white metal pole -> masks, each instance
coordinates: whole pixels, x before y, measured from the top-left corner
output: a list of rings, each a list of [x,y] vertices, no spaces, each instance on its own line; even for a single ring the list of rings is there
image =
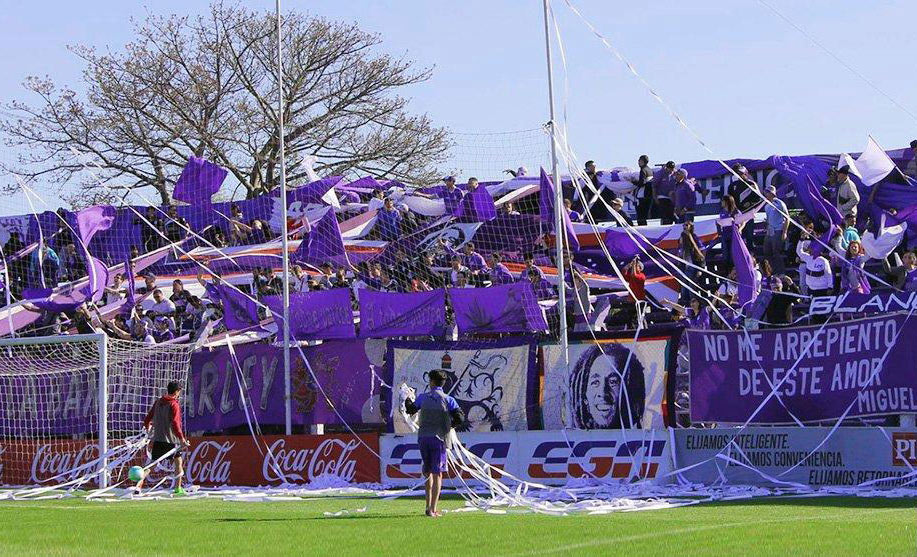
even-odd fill
[[[283,334],[284,378],[285,430],[287,435],[292,434],[291,378],[290,345],[289,304],[290,297],[289,282],[289,261],[287,209],[286,172],[285,159],[283,69],[281,18],[281,11],[280,0],[276,0],[277,61],[278,113],[278,135],[280,166],[280,181],[282,213],[281,236],[282,242],[283,288]]]
[[[563,215],[564,210],[562,183],[558,168],[555,134],[555,117],[553,83],[553,72],[549,20],[549,0],[543,0],[545,40],[547,68],[547,79],[549,102],[552,172],[555,189],[555,255],[558,277],[558,302],[557,306],[559,318],[559,338],[562,350],[565,371],[569,369],[569,360],[565,292],[564,247],[563,239],[565,230]]]
[[[100,359],[99,364],[98,396],[99,426],[98,440],[100,460],[100,472],[98,482],[100,488],[104,488],[108,487],[108,460],[105,456],[108,451],[108,430],[107,426],[108,404],[108,378],[107,374],[108,352],[107,336],[101,333],[98,337]]]

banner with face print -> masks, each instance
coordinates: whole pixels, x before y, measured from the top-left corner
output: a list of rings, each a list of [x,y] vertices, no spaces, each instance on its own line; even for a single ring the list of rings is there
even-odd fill
[[[569,345],[569,371],[565,370],[564,353],[560,345],[546,345],[542,346],[544,367],[544,391],[542,403],[543,429],[644,429],[661,428],[665,426],[663,410],[669,354],[673,347],[671,338],[666,336],[649,338],[601,340]]]
[[[535,364],[536,344],[524,339],[494,341],[430,342],[390,342],[386,359],[387,373],[395,394],[390,398],[393,408],[390,432],[405,434],[412,431],[399,410],[401,384],[406,384],[420,394],[428,389],[429,373],[436,369],[443,370],[448,378],[443,390],[456,399],[466,417],[465,423],[457,429],[463,431],[479,432],[529,429],[530,410],[537,402],[537,378]]]

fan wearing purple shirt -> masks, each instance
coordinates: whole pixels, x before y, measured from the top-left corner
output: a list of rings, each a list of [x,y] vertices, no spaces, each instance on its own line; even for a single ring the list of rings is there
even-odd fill
[[[512,283],[515,279],[508,269],[502,262],[502,256],[497,252],[492,252],[489,256],[489,260],[490,264],[489,269],[489,273],[492,285],[500,285]]]
[[[426,515],[432,517],[440,516],[437,507],[442,485],[442,475],[446,467],[446,440],[452,428],[462,424],[465,418],[456,400],[442,391],[447,377],[443,370],[436,369],[429,371],[429,391],[421,394],[414,400],[405,400],[405,410],[410,416],[419,413],[418,428],[418,443],[422,461],[422,472],[425,477]]]
[[[695,185],[687,179],[687,171],[683,169],[677,169],[674,175],[675,187],[674,191],[675,201],[675,213],[677,217],[677,222],[682,223],[694,220],[695,209],[696,205]]]
[[[653,182],[653,186],[654,204],[658,215],[662,225],[674,224],[674,203],[672,199],[674,194],[675,184],[674,174],[675,170],[675,162],[669,161],[654,175]]]
[[[402,217],[399,211],[395,207],[391,198],[386,198],[384,204],[383,209],[377,213],[377,217],[380,230],[381,240],[390,241],[397,239],[401,233],[401,225]]]
[[[456,209],[460,206],[462,200],[465,194],[462,190],[456,187],[455,182],[455,177],[450,175],[443,178],[445,186],[439,193],[439,195],[444,201],[447,214],[454,214]]]

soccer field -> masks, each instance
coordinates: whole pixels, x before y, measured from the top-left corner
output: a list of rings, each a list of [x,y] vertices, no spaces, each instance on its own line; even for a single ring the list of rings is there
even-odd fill
[[[197,499],[103,503],[75,499],[26,502],[0,501],[0,554],[117,554],[121,555],[180,554],[184,555],[249,554],[353,555],[542,555],[546,554],[683,555],[914,555],[917,551],[917,501],[912,499],[840,498],[787,498],[701,505],[671,509],[592,516],[495,515],[478,512],[448,513],[436,520],[422,516],[422,499],[384,500],[365,498],[260,503]],[[462,507],[462,500],[445,500],[444,509]],[[324,512],[353,511],[338,517],[325,517]]]

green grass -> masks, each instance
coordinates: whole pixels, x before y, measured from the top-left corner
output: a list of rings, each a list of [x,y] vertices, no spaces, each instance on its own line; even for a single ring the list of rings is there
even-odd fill
[[[423,500],[323,499],[298,502],[250,503],[205,499],[103,503],[75,499],[27,502],[0,501],[0,555],[52,554],[135,555],[248,555],[261,554],[448,556],[573,554],[578,555],[676,556],[693,555],[917,555],[917,501],[909,499],[823,498],[774,498],[749,502],[707,504],[673,509],[591,516],[492,515],[479,512],[447,514],[435,520],[422,516]],[[368,510],[335,518],[325,518],[322,513],[364,507]],[[458,508],[463,502],[453,499],[444,502],[444,508]]]

